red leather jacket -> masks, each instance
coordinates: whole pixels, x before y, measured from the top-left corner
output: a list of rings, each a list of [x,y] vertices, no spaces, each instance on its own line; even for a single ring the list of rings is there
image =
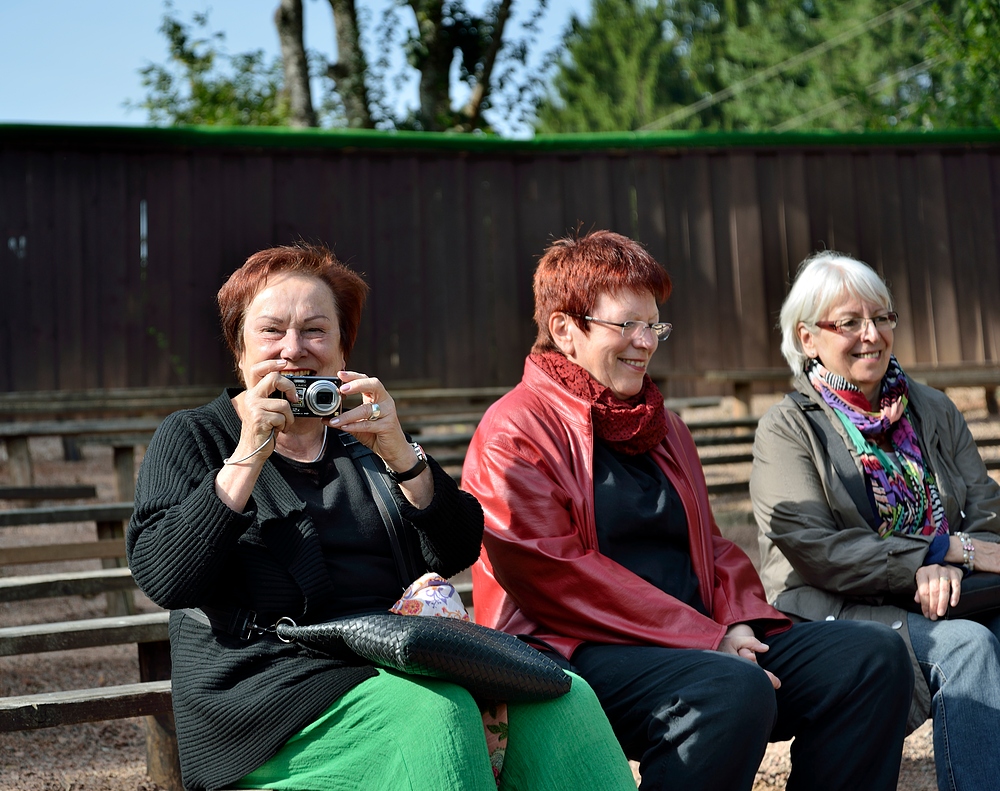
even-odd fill
[[[488,410],[471,441],[463,469],[462,487],[480,500],[486,517],[483,551],[473,568],[475,621],[514,634],[531,634],[545,640],[568,658],[580,643],[587,641],[609,644],[647,644],[683,648],[716,649],[730,625],[752,621],[759,635],[787,629],[791,622],[767,603],[759,577],[745,553],[720,535],[710,508],[703,472],[691,434],[677,415],[668,411],[668,437],[650,453],[679,493],[687,516],[693,567],[709,617],[665,593],[599,552],[595,520],[593,480],[593,431],[590,404],[570,394],[527,359],[521,383]]]

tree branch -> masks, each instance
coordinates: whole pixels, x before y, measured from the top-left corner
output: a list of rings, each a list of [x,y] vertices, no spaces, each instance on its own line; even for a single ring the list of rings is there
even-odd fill
[[[301,0],[280,0],[279,6],[275,12],[274,20],[278,32],[282,54],[284,77],[284,90],[288,98],[289,104],[290,125],[294,127],[314,127],[318,125],[317,117],[312,104],[308,68],[303,39],[303,13]]]
[[[355,0],[329,0],[333,13],[338,53],[338,62],[330,65],[327,71],[328,75],[335,83],[336,90],[343,104],[348,124],[351,128],[373,128],[374,124],[372,120],[366,83],[367,63],[360,42]]]
[[[488,96],[491,87],[492,73],[499,51],[503,44],[503,34],[505,25],[509,17],[512,0],[502,0],[499,4],[496,11],[496,17],[489,46],[485,53],[482,68],[477,76],[476,82],[472,89],[468,100],[461,113],[469,130],[477,128],[480,124],[483,104]]]

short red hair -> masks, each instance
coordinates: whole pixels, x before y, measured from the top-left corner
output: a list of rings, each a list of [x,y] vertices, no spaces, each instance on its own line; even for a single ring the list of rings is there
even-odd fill
[[[559,351],[549,332],[548,321],[553,312],[564,312],[572,316],[580,328],[586,331],[588,323],[581,316],[591,314],[598,297],[604,293],[615,294],[627,291],[651,293],[658,304],[666,302],[672,290],[671,279],[664,269],[640,243],[612,231],[598,230],[581,237],[573,236],[555,240],[544,252],[535,271],[533,284],[535,307],[534,319],[539,329],[532,352]]]
[[[217,294],[217,302],[224,337],[237,365],[243,353],[243,333],[246,310],[254,298],[265,286],[271,276],[281,273],[295,273],[317,278],[329,287],[333,295],[341,337],[340,343],[346,363],[357,337],[362,312],[369,288],[362,277],[341,263],[330,250],[323,246],[304,244],[281,246],[263,250],[250,256],[245,263],[230,276]]]

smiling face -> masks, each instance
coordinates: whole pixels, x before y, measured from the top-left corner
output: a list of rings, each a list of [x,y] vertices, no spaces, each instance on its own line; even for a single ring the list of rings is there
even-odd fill
[[[239,366],[246,388],[254,386],[261,378],[253,373],[253,365],[264,360],[283,359],[288,362],[283,374],[332,376],[344,368],[345,359],[341,350],[339,322],[333,294],[327,284],[316,278],[294,272],[273,277],[250,303],[245,312],[242,334],[243,350],[239,359]]]
[[[798,327],[799,337],[804,353],[811,358],[817,358],[830,371],[841,376],[860,390],[873,406],[877,406],[882,379],[888,367],[893,344],[893,330],[888,328],[878,331],[871,322],[865,322],[863,330],[855,335],[843,334],[823,328],[811,329],[801,322]],[[872,317],[889,312],[889,308],[884,305],[846,295],[842,300],[835,304],[822,319],[833,322],[850,317]]]
[[[584,368],[595,379],[612,390],[619,399],[628,399],[641,391],[648,363],[658,346],[658,340],[651,331],[644,332],[633,339],[624,338],[619,327],[589,321],[587,332],[583,330],[565,313],[553,313],[550,322],[550,330],[554,341],[567,358]],[[653,324],[660,320],[656,302],[651,293],[626,291],[616,294],[602,293],[596,301],[589,315],[611,322],[621,323],[632,320]]]

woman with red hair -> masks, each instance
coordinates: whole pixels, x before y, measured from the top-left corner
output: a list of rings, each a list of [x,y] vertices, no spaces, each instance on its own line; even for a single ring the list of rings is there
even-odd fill
[[[378,668],[345,651],[328,654],[280,640],[268,626],[287,616],[303,626],[346,615],[389,610],[410,583],[427,571],[448,577],[471,565],[479,554],[484,519],[479,504],[403,433],[389,392],[379,378],[347,369],[368,286],[324,248],[297,246],[267,249],[250,257],[219,291],[222,327],[244,386],[227,390],[207,406],[171,414],[156,432],[141,466],[127,541],[129,564],[142,591],[171,614],[172,693],[183,780],[187,789],[233,787],[320,791],[415,789],[635,789],[631,771],[591,689],[578,678],[568,693],[552,701],[508,703],[504,723],[485,722],[478,702],[460,685]],[[338,377],[341,383],[316,400],[320,414],[293,413],[292,402],[302,406],[291,377]],[[333,406],[339,395],[360,396],[361,404],[342,412]],[[486,726],[500,730],[504,741],[488,751]],[[392,509],[402,518],[389,528],[380,513]],[[373,497],[378,479],[386,497],[381,503]]]
[[[651,357],[673,328],[660,318],[658,307],[671,293],[669,276],[642,246],[616,233],[600,231],[554,242],[542,256],[534,277],[536,340],[519,385],[490,408],[477,429],[464,463],[463,488],[477,496],[485,512],[484,552],[473,569],[475,613],[480,623],[549,643],[554,657],[586,679],[596,692],[628,757],[639,761],[643,788],[750,789],[768,741],[794,739],[789,789],[896,789],[912,676],[905,667],[906,647],[896,632],[876,624],[825,622],[795,625],[767,603],[759,578],[745,553],[720,535],[710,508],[703,474],[691,435],[646,374]]]

